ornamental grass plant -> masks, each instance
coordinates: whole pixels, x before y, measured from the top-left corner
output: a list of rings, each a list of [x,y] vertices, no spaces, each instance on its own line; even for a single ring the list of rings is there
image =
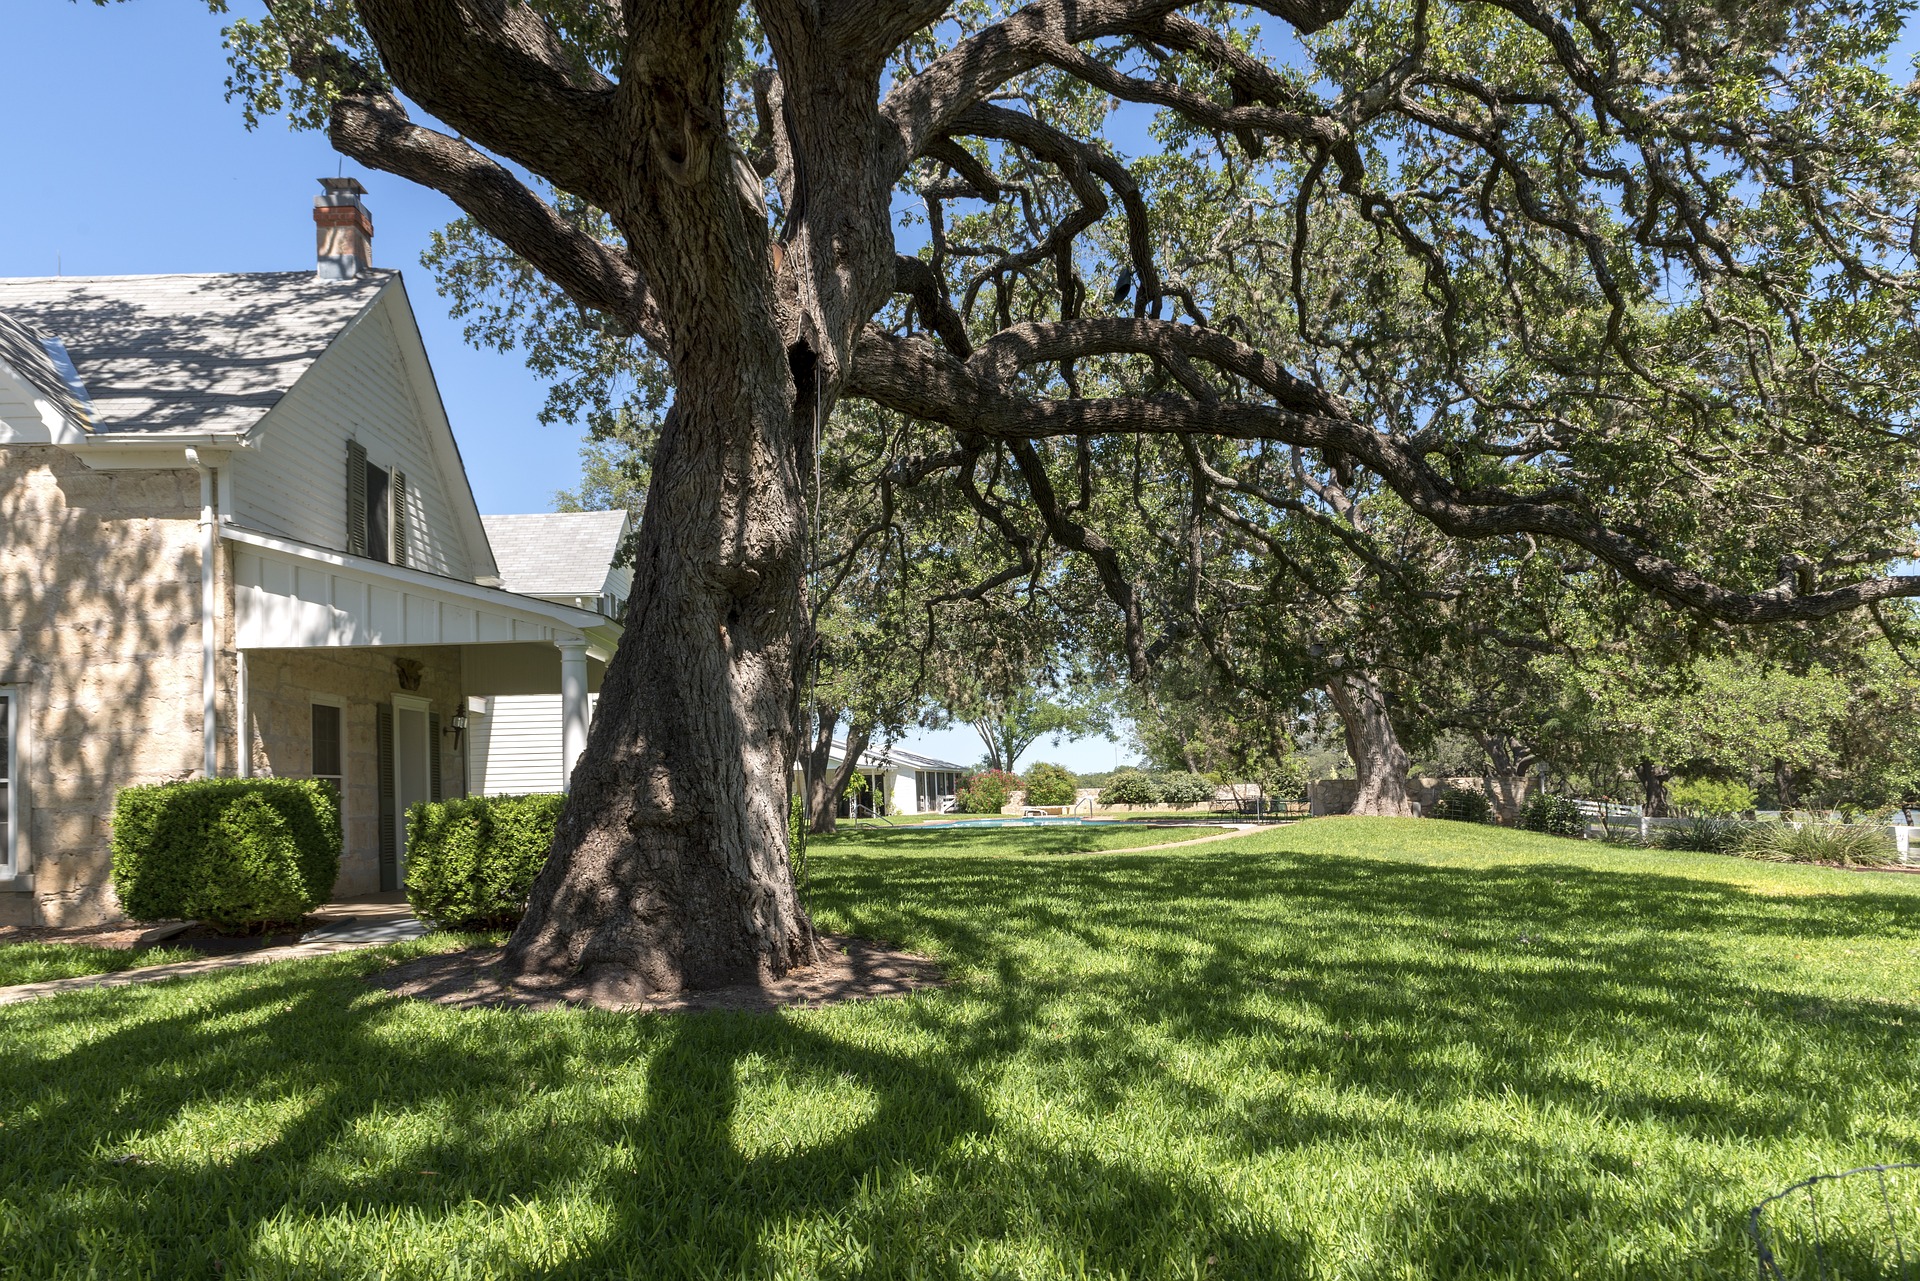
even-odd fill
[[[1746,857],[1769,862],[1823,863],[1864,867],[1888,866],[1898,862],[1897,847],[1888,832],[1876,827],[1808,822],[1799,824],[1783,823],[1755,823],[1747,827],[1737,848]]]

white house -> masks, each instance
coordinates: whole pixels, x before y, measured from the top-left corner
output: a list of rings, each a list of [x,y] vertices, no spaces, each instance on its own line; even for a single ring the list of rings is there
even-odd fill
[[[317,271],[0,280],[0,923],[83,923],[117,915],[109,884],[110,824],[115,795],[126,785],[197,776],[271,774],[333,778],[341,787],[346,833],[339,893],[397,887],[405,865],[404,809],[412,802],[515,779],[558,788],[585,744],[591,696],[619,638],[626,579],[610,562],[626,527],[623,514],[503,518],[499,556],[475,504],[400,274],[370,267],[371,224],[355,180],[326,179],[316,205]],[[542,761],[508,763],[505,748],[535,738]],[[489,723],[498,715],[545,718],[538,727]]]
[[[960,778],[968,771],[967,767],[894,748],[871,748],[861,753],[856,767],[865,783],[857,795],[852,787],[840,803],[838,817],[846,818],[858,816],[915,814],[944,812],[957,793]],[[836,739],[828,768],[836,771],[846,756],[847,743]]]

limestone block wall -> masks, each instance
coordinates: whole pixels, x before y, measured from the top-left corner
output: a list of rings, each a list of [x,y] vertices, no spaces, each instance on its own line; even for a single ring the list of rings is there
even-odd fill
[[[33,889],[0,888],[0,923],[88,924],[119,914],[110,886],[109,825],[115,796],[124,786],[196,776],[201,766],[198,473],[190,469],[96,472],[62,449],[43,445],[0,445],[0,684],[19,687],[25,730],[23,856]]]
[[[445,726],[463,700],[460,650],[456,647],[418,647],[412,648],[273,650],[248,652],[248,681],[253,773],[304,778],[312,773],[311,710],[315,694],[333,697],[344,705],[343,856],[335,896],[371,893],[378,889],[378,814],[376,710],[400,691],[429,700]],[[455,753],[451,736],[442,735],[442,794],[453,797],[463,792],[465,742]],[[394,664],[401,658],[421,663],[421,680],[418,690],[403,691]]]

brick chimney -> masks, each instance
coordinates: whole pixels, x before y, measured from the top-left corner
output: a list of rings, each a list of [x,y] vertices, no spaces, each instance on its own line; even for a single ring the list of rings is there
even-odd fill
[[[314,199],[313,217],[316,227],[317,280],[350,280],[372,266],[370,253],[373,228],[370,216],[360,200],[366,190],[356,178],[319,178],[324,194]]]

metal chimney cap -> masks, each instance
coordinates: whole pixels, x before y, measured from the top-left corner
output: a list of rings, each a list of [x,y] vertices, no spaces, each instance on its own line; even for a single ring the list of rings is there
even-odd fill
[[[324,178],[317,179],[323,188],[329,195],[349,195],[358,196],[366,194],[366,189],[357,178],[348,177]]]

